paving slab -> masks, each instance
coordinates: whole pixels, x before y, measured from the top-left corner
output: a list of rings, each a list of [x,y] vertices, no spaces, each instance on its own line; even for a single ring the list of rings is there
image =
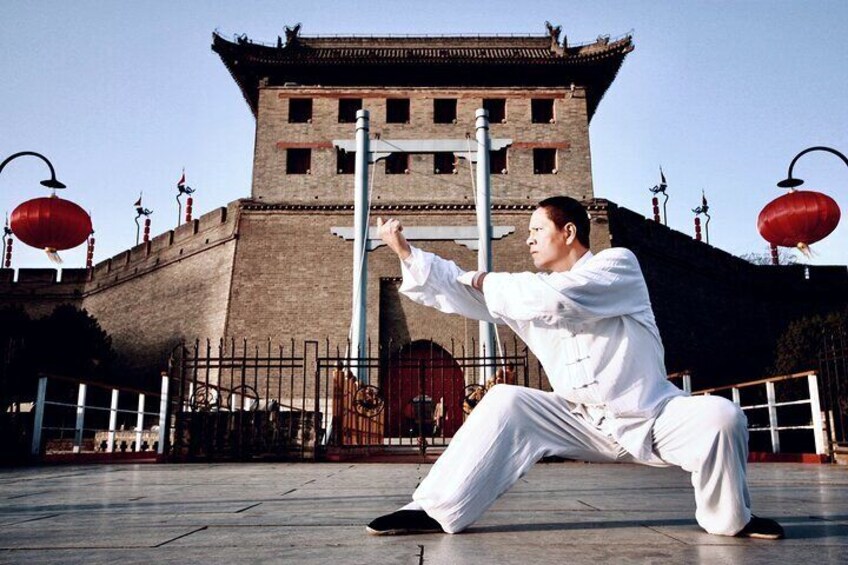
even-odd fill
[[[367,536],[363,526],[376,516],[395,510],[408,501],[411,493],[430,468],[428,464],[306,463],[143,464],[36,467],[0,470],[0,563],[53,563],[250,562],[463,564],[468,563],[669,563],[772,563],[815,559],[816,563],[848,563],[848,468],[839,466],[774,463],[754,463],[748,468],[754,511],[777,519],[785,526],[789,539],[773,542],[712,536],[700,530],[694,519],[694,503],[687,473],[677,470],[624,464],[563,463],[538,464],[492,507],[482,519],[462,534],[383,537]]]

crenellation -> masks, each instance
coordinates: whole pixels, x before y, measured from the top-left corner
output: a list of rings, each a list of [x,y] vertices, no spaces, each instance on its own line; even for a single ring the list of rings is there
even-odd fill
[[[154,255],[173,244],[173,231],[168,231],[158,235],[149,241],[150,247],[150,254]]]
[[[122,268],[129,264],[130,260],[130,250],[125,250],[112,257],[111,262],[111,266],[110,271],[117,269]]]
[[[186,223],[182,224],[173,230],[174,235],[173,240],[173,244],[179,244],[183,243],[191,238],[195,233],[194,220],[192,223]]]
[[[204,231],[216,227],[220,224],[226,223],[227,219],[227,207],[220,207],[201,216],[196,220],[198,223],[198,231]]]
[[[108,258],[95,264],[93,268],[92,277],[93,280],[97,280],[105,277],[111,272],[112,262],[112,258]]]
[[[14,279],[15,270],[10,268],[0,268],[0,284],[9,284],[13,283]]]
[[[145,260],[149,255],[150,250],[151,246],[149,241],[147,242],[143,242],[129,249],[128,252],[127,264],[136,263]]]
[[[88,281],[92,275],[92,270],[84,268],[64,268],[61,272],[61,283],[83,283]]]
[[[20,284],[43,283],[53,283],[57,282],[57,270],[49,268],[20,268],[18,271],[18,276],[17,283]]]

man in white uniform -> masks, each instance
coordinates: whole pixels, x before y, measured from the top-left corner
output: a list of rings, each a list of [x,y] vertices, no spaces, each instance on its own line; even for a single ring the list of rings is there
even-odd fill
[[[400,291],[415,302],[475,319],[507,325],[527,343],[544,367],[554,392],[501,384],[490,389],[414,493],[412,502],[397,512],[375,519],[366,529],[376,535],[435,532],[457,533],[471,525],[539,459],[548,456],[603,462],[630,462],[660,466],[677,465],[690,472],[696,500],[696,520],[708,533],[779,540],[785,534],[777,522],[751,515],[746,479],[748,426],[743,412],[729,400],[714,396],[689,397],[666,379],[664,352],[639,264],[632,252],[623,248],[606,249],[594,256],[589,250],[589,217],[580,203],[569,197],[554,197],[542,201],[531,217],[527,242],[535,267],[547,273],[502,273],[464,272],[454,263],[408,245],[399,220],[378,221],[381,238],[402,260],[403,282]]]

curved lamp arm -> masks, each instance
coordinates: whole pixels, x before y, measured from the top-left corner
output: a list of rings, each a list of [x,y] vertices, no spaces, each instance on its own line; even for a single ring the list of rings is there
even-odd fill
[[[792,176],[794,167],[799,158],[807,153],[814,151],[823,151],[831,153],[839,157],[848,167],[848,157],[836,150],[832,148],[824,146],[813,146],[802,151],[794,157],[790,164],[787,178],[777,183],[777,186],[783,188],[793,188],[801,185],[805,181],[795,178]]]
[[[44,156],[39,153],[30,151],[25,151],[16,153],[10,156],[1,163],[0,164],[0,173],[4,169],[6,165],[16,158],[24,156],[31,156],[38,157],[46,163],[50,171],[51,178],[46,180],[41,181],[41,184],[46,187],[53,189],[62,189],[66,188],[66,185],[58,181],[56,177],[54,168],[51,162]]]

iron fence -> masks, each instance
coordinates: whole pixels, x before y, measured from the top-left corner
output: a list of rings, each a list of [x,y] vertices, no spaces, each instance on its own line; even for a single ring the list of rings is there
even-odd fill
[[[199,340],[190,345],[183,344],[174,351],[171,362],[171,372],[176,384],[177,393],[172,401],[175,435],[172,455],[178,459],[306,458],[313,457],[323,424],[322,415],[318,405],[317,382],[310,378],[305,356],[309,350],[314,360],[318,342],[305,341],[298,350],[293,340],[288,346],[271,344],[249,347],[247,341],[221,340],[215,346],[208,340],[202,344]]]
[[[428,448],[443,448],[488,388],[501,382],[531,386],[526,349],[516,341],[505,345],[496,357],[468,353],[478,351],[472,341],[470,349],[452,343],[446,348],[430,340],[417,341],[401,346],[372,347],[362,356],[351,356],[349,346],[339,347],[307,340],[301,344],[249,346],[247,341],[222,340],[214,345],[209,341],[177,346],[171,360],[172,396],[171,409],[175,431],[171,455],[178,459],[314,459],[365,452],[416,452],[424,454]]]
[[[821,395],[831,442],[835,447],[839,446],[848,447],[848,338],[844,329],[840,331],[827,332],[823,335],[822,346],[819,355],[819,373],[822,379],[821,388]]]

